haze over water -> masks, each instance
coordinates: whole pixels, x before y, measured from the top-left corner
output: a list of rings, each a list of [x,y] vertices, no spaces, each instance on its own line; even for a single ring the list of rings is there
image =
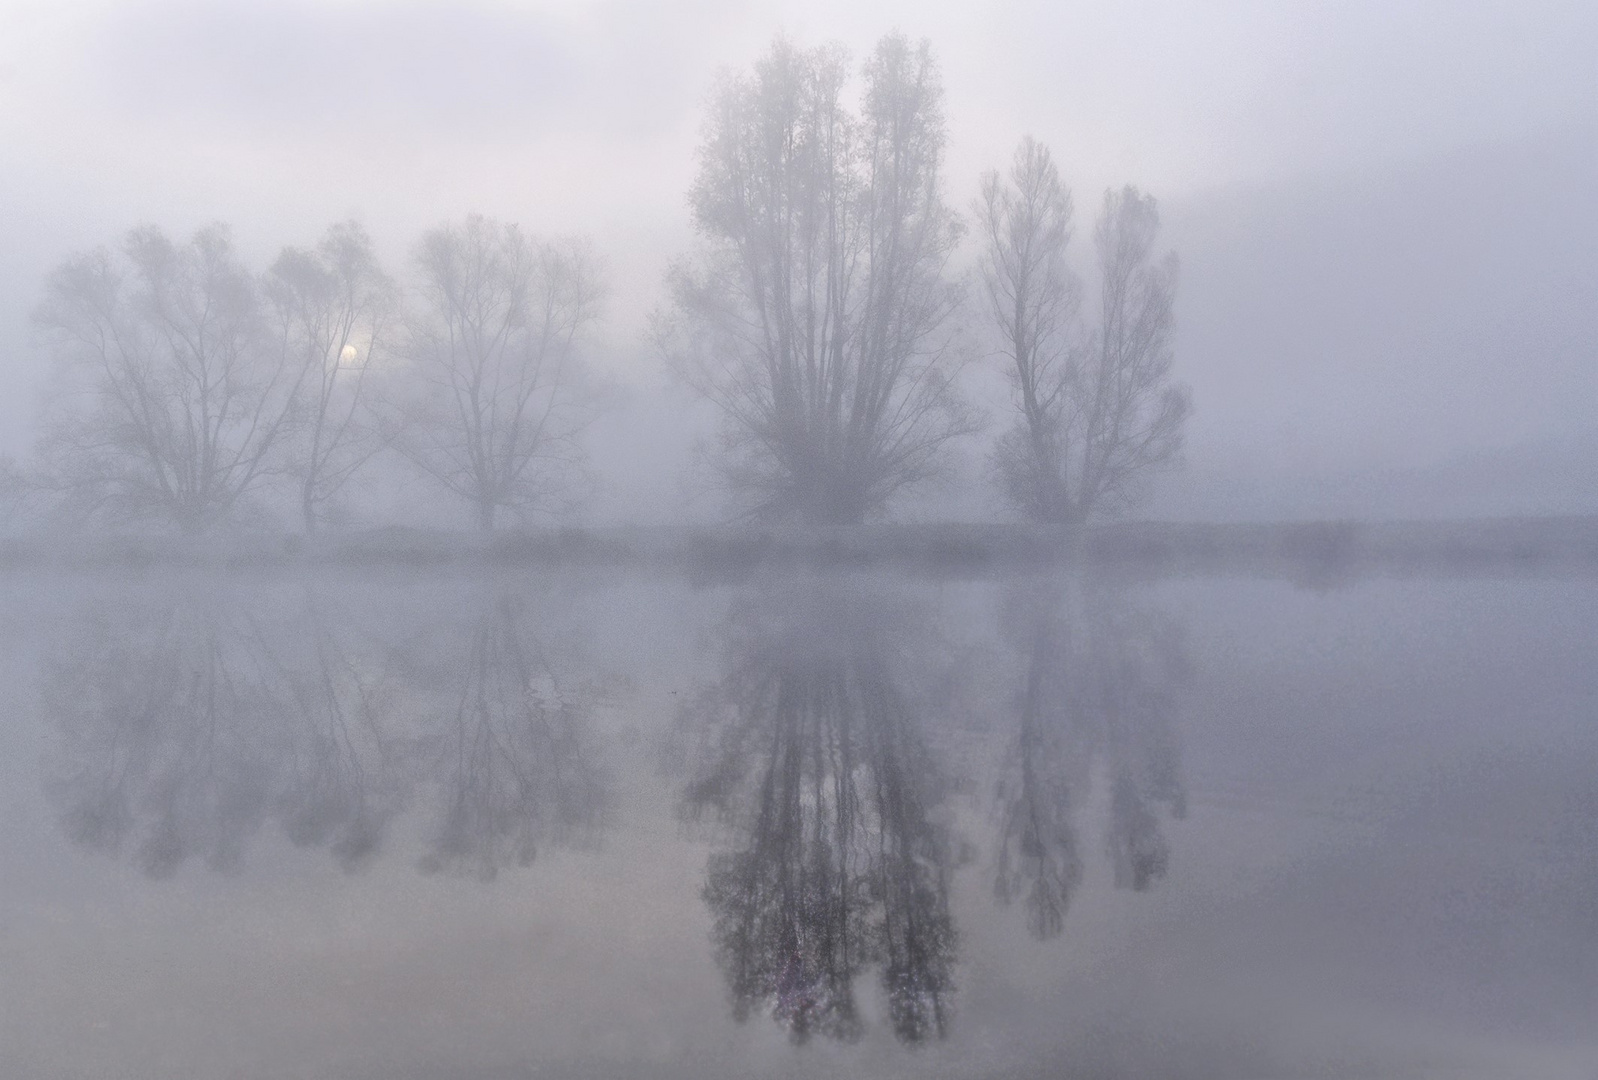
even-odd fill
[[[19,1076],[824,1076],[1593,1076],[1598,1012],[1598,586],[1589,578],[1371,578],[1323,592],[1258,578],[1136,580],[1084,573],[947,581],[888,575],[789,575],[706,589],[648,576],[373,572],[8,579],[0,651],[9,706],[1,756],[0,1071]]]
[[[1598,5],[1589,0],[1084,4],[1061,0],[0,0],[0,1080],[862,1078],[1598,1080]]]

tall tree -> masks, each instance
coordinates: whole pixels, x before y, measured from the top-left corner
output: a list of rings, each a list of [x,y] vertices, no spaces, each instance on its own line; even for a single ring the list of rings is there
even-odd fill
[[[1079,283],[1066,262],[1073,206],[1048,149],[1027,136],[1017,148],[1007,178],[994,171],[985,174],[976,210],[985,249],[981,277],[990,317],[999,331],[1020,419],[1005,439],[1001,475],[1006,496],[1030,519],[1046,521],[1066,520],[1070,514],[1070,495],[1065,486],[1066,453],[1062,420],[1073,362],[1071,335],[1079,304]]]
[[[723,475],[751,510],[763,516],[826,523],[856,522],[880,510],[901,490],[936,474],[945,444],[971,427],[951,387],[955,371],[947,319],[959,296],[945,269],[961,231],[940,193],[944,134],[941,82],[928,45],[893,35],[884,38],[863,68],[863,94],[858,112],[844,104],[850,64],[839,46],[805,50],[779,38],[750,75],[729,79],[719,90],[707,122],[691,204],[703,247],[668,276],[674,309],[657,322],[657,339],[671,367],[719,409],[725,419]]]
[[[265,476],[286,427],[301,376],[267,340],[255,278],[237,259],[226,227],[213,224],[179,247],[153,226],[131,231],[119,257],[103,250],[75,257],[53,272],[35,321],[54,342],[66,378],[57,413],[39,446],[44,485],[76,500],[85,511],[164,521],[192,534],[224,519]]]
[[[1183,428],[1192,408],[1189,391],[1171,378],[1174,359],[1171,344],[1177,263],[1174,253],[1156,258],[1157,202],[1131,186],[1107,192],[1094,234],[1101,308],[1097,330],[1083,336],[1076,326],[1079,286],[1066,261],[1072,203],[1046,147],[1027,139],[1021,143],[1007,177],[989,173],[977,209],[986,247],[982,275],[990,315],[1001,337],[1020,415],[995,448],[994,463],[1003,492],[1012,505],[1030,519],[1050,523],[1081,523],[1096,513],[1121,511],[1136,503],[1150,471],[1171,463],[1181,451]]]
[[[442,226],[425,235],[418,249],[420,307],[410,326],[407,350],[419,393],[407,402],[396,445],[419,470],[471,504],[479,528],[492,529],[502,508],[522,512],[551,509],[580,461],[579,436],[588,415],[579,396],[577,348],[582,334],[597,319],[602,292],[598,268],[588,248],[578,241],[534,241],[514,226],[473,215],[462,224]]]
[[[368,379],[374,360],[385,355],[395,300],[394,287],[377,262],[368,236],[358,224],[348,221],[331,227],[315,251],[285,248],[265,277],[265,292],[271,302],[285,364],[298,372],[301,389],[292,437],[287,441],[288,467],[297,488],[304,531],[315,532],[323,507],[337,495],[354,472],[382,445],[367,417]]]

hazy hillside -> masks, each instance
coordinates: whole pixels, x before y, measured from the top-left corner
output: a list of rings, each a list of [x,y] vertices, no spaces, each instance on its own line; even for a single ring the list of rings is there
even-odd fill
[[[1380,174],[1328,178],[1259,191],[1225,193],[1172,210],[1172,241],[1184,258],[1178,357],[1196,397],[1186,474],[1165,479],[1153,512],[1186,517],[1385,515],[1590,512],[1598,501],[1598,207],[1592,192],[1598,169],[1598,129],[1589,126],[1530,134],[1518,143],[1482,146]]]

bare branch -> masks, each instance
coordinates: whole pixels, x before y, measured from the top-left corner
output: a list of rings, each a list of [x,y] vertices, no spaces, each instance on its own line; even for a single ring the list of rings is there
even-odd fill
[[[578,436],[587,419],[580,395],[581,372],[577,356],[583,333],[597,320],[603,293],[599,268],[590,247],[578,240],[536,241],[511,226],[473,215],[460,226],[445,226],[426,234],[418,250],[421,307],[407,328],[404,352],[416,378],[416,392],[402,403],[395,445],[418,470],[471,504],[479,527],[491,529],[501,508],[523,513],[552,510],[582,460]]]
[[[34,320],[54,342],[62,380],[87,408],[57,411],[38,446],[40,478],[90,517],[113,515],[123,520],[154,519],[194,533],[227,518],[264,475],[288,422],[299,382],[269,347],[256,281],[235,257],[226,227],[214,224],[180,247],[152,226],[128,234],[121,259],[105,251],[74,257],[52,274]]]
[[[942,332],[959,294],[944,272],[960,233],[954,216],[940,199],[940,172],[944,139],[940,82],[928,46],[890,35],[865,65],[862,108],[852,112],[843,101],[849,65],[840,46],[803,50],[779,38],[751,75],[727,79],[712,108],[700,150],[700,174],[689,195],[704,246],[668,276],[675,312],[654,322],[654,343],[681,378],[720,409],[725,423],[721,466],[728,485],[759,516],[849,523],[881,511],[898,492],[937,473],[946,444],[973,426],[953,392],[954,353],[944,347]]]
[[[1191,400],[1186,388],[1171,382],[1171,343],[1176,276],[1176,257],[1153,258],[1158,219],[1155,201],[1132,187],[1107,193],[1095,233],[1101,288],[1100,326],[1092,335],[1083,335],[1075,325],[1079,288],[1065,261],[1072,204],[1045,147],[1027,138],[1018,148],[1008,178],[989,173],[976,208],[985,246],[982,276],[989,317],[1002,343],[1019,416],[994,449],[993,465],[1005,497],[1032,521],[1078,523],[1098,512],[1118,512],[1135,503],[1147,474],[1178,459]]]

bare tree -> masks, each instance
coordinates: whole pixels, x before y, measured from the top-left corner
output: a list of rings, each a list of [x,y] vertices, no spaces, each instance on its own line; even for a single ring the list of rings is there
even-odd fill
[[[418,249],[420,307],[410,327],[407,350],[420,393],[406,404],[396,446],[418,469],[471,504],[479,527],[491,530],[502,507],[522,512],[551,509],[581,459],[578,438],[589,414],[578,394],[577,345],[584,330],[597,319],[602,292],[598,268],[590,250],[579,241],[534,241],[513,226],[473,215],[462,224],[440,227],[425,235]]]
[[[1101,303],[1099,328],[1084,340],[1074,326],[1080,288],[1064,259],[1070,235],[1071,201],[1046,148],[1027,138],[1018,149],[1008,177],[988,174],[977,208],[986,247],[982,276],[991,316],[1002,338],[1020,417],[995,448],[994,465],[1006,498],[1029,519],[1052,523],[1080,523],[1096,513],[1121,511],[1136,502],[1149,471],[1174,461],[1192,402],[1187,389],[1173,381],[1171,340],[1177,267],[1175,254],[1153,255],[1159,219],[1155,200],[1131,186],[1107,192],[1095,232]]]
[[[213,224],[180,248],[153,226],[131,231],[119,258],[103,250],[73,258],[53,273],[35,320],[53,340],[68,380],[55,417],[39,446],[44,486],[77,499],[88,513],[109,510],[129,517],[162,520],[192,534],[226,517],[264,476],[284,429],[300,378],[267,343],[256,282],[235,256],[227,228]]]
[[[1006,495],[1029,519],[1063,521],[1071,515],[1070,495],[1065,486],[1066,453],[1062,420],[1073,362],[1071,336],[1079,302],[1080,285],[1065,261],[1071,233],[1072,201],[1046,147],[1027,136],[1017,148],[1007,179],[994,170],[984,176],[976,214],[984,233],[985,250],[981,276],[991,318],[1000,332],[1021,420],[1004,438],[1000,472]]]
[[[382,444],[366,417],[368,376],[373,364],[386,350],[395,297],[393,285],[379,266],[365,230],[352,221],[331,227],[315,251],[285,248],[265,277],[265,291],[273,307],[285,364],[296,371],[303,391],[295,411],[295,431],[287,443],[288,469],[296,482],[305,532],[314,532],[323,506],[333,499],[351,476]]]
[[[803,50],[780,38],[749,76],[728,79],[716,97],[700,151],[700,172],[689,196],[703,248],[669,275],[674,311],[657,320],[656,339],[672,368],[719,409],[725,421],[724,473],[730,487],[762,516],[828,523],[854,522],[882,509],[898,491],[936,474],[945,444],[971,427],[952,390],[955,365],[946,324],[959,295],[944,270],[960,235],[956,219],[941,199],[940,173],[944,143],[941,83],[929,47],[892,34],[881,41],[864,68],[864,93],[858,114],[844,104],[849,64],[840,47]]]

